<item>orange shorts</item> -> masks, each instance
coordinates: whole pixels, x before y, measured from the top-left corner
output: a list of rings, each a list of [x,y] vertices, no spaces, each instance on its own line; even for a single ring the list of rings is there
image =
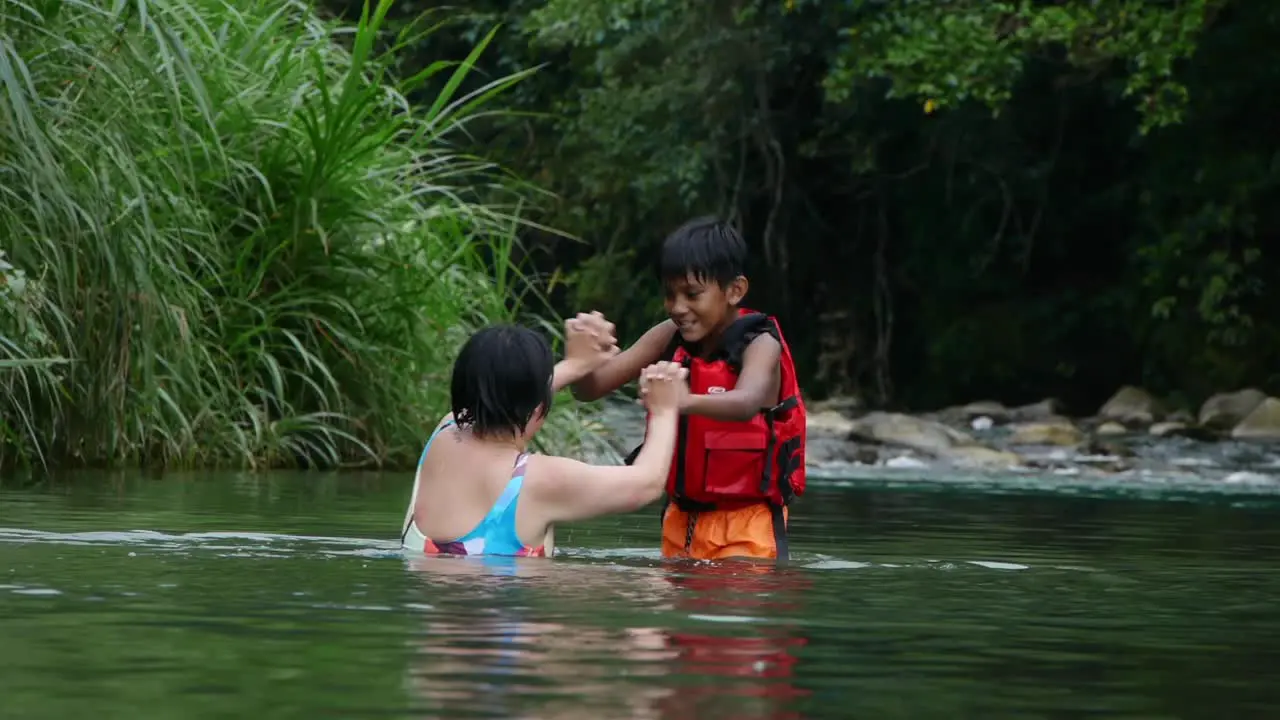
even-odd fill
[[[775,509],[764,503],[741,508],[692,512],[686,512],[669,502],[663,513],[662,552],[664,557],[685,557],[703,560],[715,560],[739,557],[769,559],[788,558],[786,535],[788,520],[787,508],[781,508],[777,524],[781,527],[775,527]]]

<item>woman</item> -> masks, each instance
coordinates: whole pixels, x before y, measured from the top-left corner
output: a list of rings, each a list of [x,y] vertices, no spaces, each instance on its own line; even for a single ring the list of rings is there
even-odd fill
[[[555,365],[549,346],[536,332],[516,326],[489,327],[474,334],[462,348],[454,364],[451,386],[451,413],[441,421],[423,449],[401,543],[412,551],[428,554],[534,556],[550,556],[548,536],[553,524],[633,511],[661,497],[673,455],[680,402],[687,389],[687,371],[672,362],[657,362],[644,370],[640,382],[650,417],[645,446],[631,466],[597,466],[562,457],[531,456],[526,449],[547,415],[555,392],[585,375],[617,349],[611,339],[593,351],[588,346],[605,335],[607,324],[598,316],[580,316],[570,323],[570,348],[565,360]]]

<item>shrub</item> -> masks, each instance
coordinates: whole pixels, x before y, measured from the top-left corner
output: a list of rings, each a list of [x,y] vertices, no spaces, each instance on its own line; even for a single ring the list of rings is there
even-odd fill
[[[431,427],[447,406],[449,366],[462,339],[480,324],[528,316],[546,306],[514,259],[521,195],[497,168],[456,148],[449,140],[522,74],[501,78],[462,97],[455,91],[492,34],[463,62],[439,62],[402,81],[388,74],[398,47],[375,54],[374,42],[390,2],[383,0],[352,29],[324,20],[293,0],[140,0],[108,6],[51,0],[33,4],[5,3],[0,13],[0,427],[0,461],[90,465],[237,466],[411,464]],[[562,445],[581,438],[573,405],[561,404],[548,426],[550,443]],[[448,80],[429,108],[410,108],[404,94],[446,72]]]

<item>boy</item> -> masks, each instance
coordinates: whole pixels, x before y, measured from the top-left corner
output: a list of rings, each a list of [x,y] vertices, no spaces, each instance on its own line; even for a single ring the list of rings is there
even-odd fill
[[[791,355],[775,319],[740,307],[749,285],[744,273],[747,246],[733,227],[715,218],[698,218],[677,229],[666,238],[660,256],[660,275],[665,287],[665,306],[669,319],[651,328],[629,348],[607,360],[572,385],[575,398],[588,401],[600,398],[638,377],[643,368],[661,359],[674,359],[689,368],[689,395],[682,405],[679,432],[663,510],[662,555],[712,559],[743,556],[787,560],[787,504],[805,489],[805,413]]]

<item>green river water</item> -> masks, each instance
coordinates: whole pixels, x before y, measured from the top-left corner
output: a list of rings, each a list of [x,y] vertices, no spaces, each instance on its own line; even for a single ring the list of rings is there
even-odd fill
[[[558,528],[562,556],[552,561],[405,557],[394,541],[410,485],[406,474],[208,474],[147,478],[138,475],[86,476],[56,483],[0,486],[0,717],[7,718],[1054,718],[1280,718],[1280,496],[1209,492],[1133,497],[1117,490],[992,493],[965,482],[934,484],[818,481],[794,511],[792,565],[768,570],[730,564],[664,563],[658,556],[656,510]]]

